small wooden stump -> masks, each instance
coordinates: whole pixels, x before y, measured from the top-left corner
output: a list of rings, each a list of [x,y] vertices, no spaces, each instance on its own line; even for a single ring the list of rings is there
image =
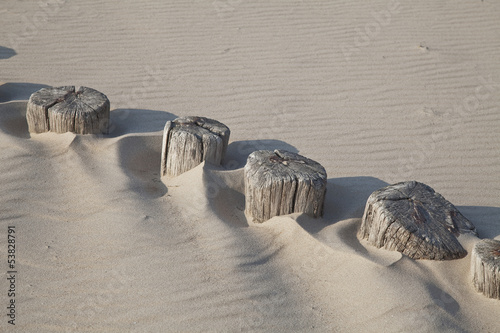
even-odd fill
[[[44,88],[32,94],[28,102],[26,118],[28,123],[29,131],[35,133],[40,133],[50,131],[58,133],[73,132],[79,134],[106,134],[108,130],[110,107],[109,99],[103,94],[93,89],[85,87],[81,87],[76,91],[74,86],[64,86],[64,87],[48,88]]]
[[[249,155],[244,169],[245,179],[245,213],[249,215],[257,222],[263,222],[274,216],[290,214],[296,212],[302,212],[314,217],[322,216],[327,182],[327,175],[325,169],[318,163],[301,155],[281,150],[268,151],[264,150],[258,150]]]
[[[399,251],[415,259],[432,259],[436,260],[455,259],[464,257],[467,253],[456,238],[460,233],[468,233],[477,234],[474,225],[470,222],[447,200],[427,185],[412,181],[391,185],[373,192],[368,198],[358,235],[359,239],[367,239],[370,244],[380,248]]]
[[[471,256],[471,271],[473,278],[473,283],[477,291],[481,292],[489,298],[500,299],[500,240],[484,239],[475,244]]]
[[[228,146],[230,131],[227,126],[215,120],[203,117],[198,117],[190,116],[174,119],[176,120],[167,122],[164,129],[161,162],[161,174],[169,177],[173,177],[185,172],[195,167],[204,161],[217,165],[221,164]]]

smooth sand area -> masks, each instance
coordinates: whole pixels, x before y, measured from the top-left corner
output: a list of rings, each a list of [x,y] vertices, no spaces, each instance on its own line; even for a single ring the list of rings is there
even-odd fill
[[[500,301],[486,298],[474,290],[469,276],[470,252],[477,237],[460,238],[469,255],[463,259],[443,262],[410,259],[400,253],[377,249],[356,238],[366,200],[373,190],[407,179],[426,183],[454,204],[477,228],[480,238],[500,238],[500,1],[478,1],[284,1],[208,0],[186,1],[52,0],[44,1],[5,1],[0,8],[0,270],[6,274],[8,225],[16,228],[16,326],[7,323],[9,280],[0,278],[0,331],[11,332],[292,332],[500,332]],[[300,214],[278,217],[257,226],[244,216],[243,165],[253,150],[277,148],[297,152],[322,164],[329,173],[324,218],[314,219]],[[105,93],[111,102],[111,129],[109,135],[29,134],[25,114],[28,96],[44,86],[83,85]],[[201,165],[171,180],[160,179],[161,134],[166,121],[191,114],[220,120],[232,130],[224,166]]]

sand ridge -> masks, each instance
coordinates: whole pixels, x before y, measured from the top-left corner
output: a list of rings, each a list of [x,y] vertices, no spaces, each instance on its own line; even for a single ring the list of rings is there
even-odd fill
[[[23,332],[298,331],[444,332],[499,331],[498,303],[473,291],[469,276],[469,256],[460,260],[442,262],[414,261],[398,253],[375,249],[355,238],[367,198],[374,190],[395,182],[414,179],[429,185],[451,202],[476,226],[480,237],[500,239],[500,130],[499,4],[493,1],[335,1],[256,1],[68,1],[61,0],[44,3],[10,2],[0,10],[0,157],[0,244],[6,239],[7,226],[14,224],[18,231],[19,308],[16,329]],[[287,149],[322,163],[328,175],[325,215],[319,220],[296,214],[275,218],[262,225],[253,224],[244,217],[243,166],[249,153],[258,149]],[[84,85],[105,93],[111,102],[111,126],[109,136],[86,136],[28,133],[24,110],[30,94],[45,86]],[[219,168],[203,164],[168,182],[160,177],[161,134],[166,121],[191,114],[220,120],[232,130],[225,163]],[[461,237],[460,241],[469,253],[477,237]],[[7,290],[7,280],[1,279],[0,292]],[[0,330],[11,329],[3,318]]]

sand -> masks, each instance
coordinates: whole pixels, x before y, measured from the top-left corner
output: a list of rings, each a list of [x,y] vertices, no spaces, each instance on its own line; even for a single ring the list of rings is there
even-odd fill
[[[500,238],[500,3],[493,1],[313,1],[96,1],[53,0],[46,2],[5,2],[0,10],[0,212],[1,271],[7,276],[7,226],[16,226],[16,326],[8,324],[9,283],[5,277],[0,281],[1,331],[40,332],[237,332],[241,331],[392,332],[499,332],[500,301],[484,298],[473,289],[469,273],[470,256],[455,261],[415,261],[396,252],[376,249],[355,238],[366,200],[373,190],[399,181],[415,180],[428,184],[454,204],[477,228],[480,238]],[[242,167],[252,150],[280,148],[296,152],[322,163],[329,175],[324,218],[315,219],[299,214],[277,217],[261,225],[253,224],[243,213]],[[73,134],[29,134],[24,114],[29,95],[44,86],[85,85],[105,93],[111,102],[111,132],[104,136],[77,136]],[[160,178],[161,135],[165,121],[189,114],[210,117],[225,123],[232,131],[226,160],[222,168],[203,164],[172,180]],[[461,237],[469,253],[477,237]]]

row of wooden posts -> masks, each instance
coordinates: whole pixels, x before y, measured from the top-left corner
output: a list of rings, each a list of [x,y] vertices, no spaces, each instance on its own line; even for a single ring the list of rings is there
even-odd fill
[[[455,206],[427,185],[414,181],[407,181],[385,187],[372,193],[367,201],[358,234],[359,238],[378,248],[398,251],[414,259],[446,260],[463,258],[468,254],[457,239],[460,234],[468,233],[478,236],[474,225],[457,210]],[[327,173],[319,163],[298,154],[282,150],[259,150],[250,154],[244,167],[245,195],[245,213],[256,222],[263,222],[275,216],[299,212],[315,217],[323,216],[327,179]],[[107,134],[110,112],[110,103],[105,95],[91,88],[67,86],[54,88],[44,88],[32,94],[28,102],[26,118],[30,132],[39,133],[50,131],[61,133],[70,131],[79,134]],[[230,129],[219,121],[203,117],[182,117],[166,123],[163,135],[161,158],[161,175],[167,177],[174,177],[195,167],[204,161],[221,166],[229,143]],[[471,269],[473,283],[476,289],[491,298],[500,299],[500,241],[486,239],[476,242],[471,255]]]

